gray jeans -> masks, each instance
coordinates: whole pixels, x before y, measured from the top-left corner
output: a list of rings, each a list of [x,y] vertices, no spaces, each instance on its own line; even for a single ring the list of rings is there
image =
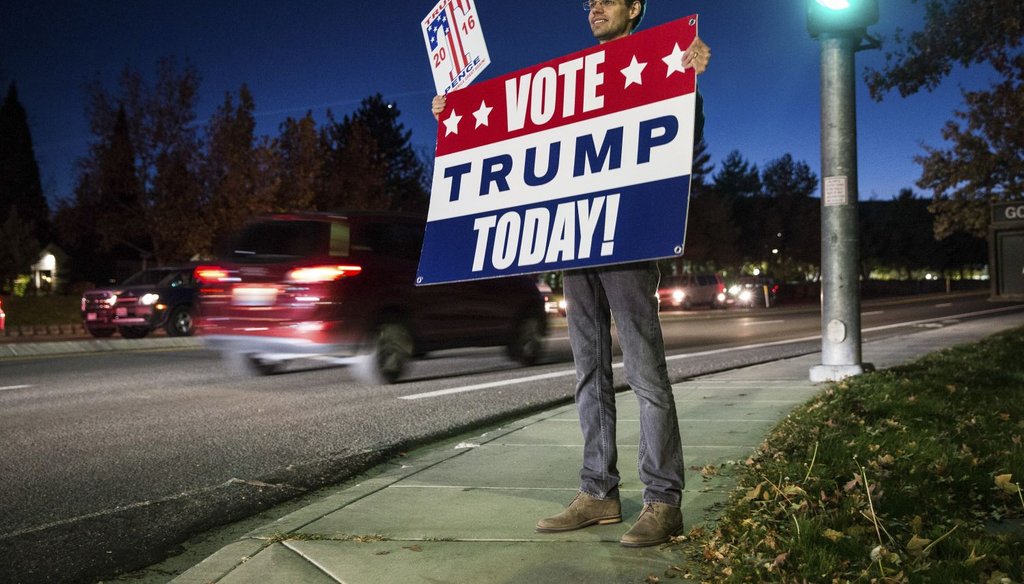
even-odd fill
[[[569,333],[577,376],[576,401],[584,442],[580,489],[591,496],[603,499],[617,497],[620,480],[617,464],[615,395],[612,380],[611,317],[615,323],[623,356],[626,380],[638,399],[640,432],[638,466],[640,479],[645,486],[642,500],[679,506],[684,485],[682,445],[672,389],[668,379],[656,294],[660,275],[655,261],[616,266],[566,271],[563,275]]]

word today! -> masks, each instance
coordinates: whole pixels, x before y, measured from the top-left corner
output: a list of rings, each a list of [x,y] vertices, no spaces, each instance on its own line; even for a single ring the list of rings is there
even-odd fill
[[[603,242],[599,252],[603,257],[612,255],[614,248],[614,235],[618,212],[619,195],[593,198],[558,204],[553,215],[546,207],[529,208],[522,212],[508,211],[500,215],[490,215],[476,218],[472,226],[477,235],[472,271],[481,272],[489,260],[492,269],[503,270],[513,266],[526,267],[546,263],[591,258],[594,234],[603,214]]]

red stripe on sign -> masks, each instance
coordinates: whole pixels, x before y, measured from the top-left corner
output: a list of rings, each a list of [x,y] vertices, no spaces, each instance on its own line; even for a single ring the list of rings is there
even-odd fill
[[[445,112],[440,117],[436,154],[440,156],[643,106],[695,92],[695,76],[692,69],[682,70],[682,53],[697,35],[697,16],[693,15],[622,38],[449,93]]]
[[[464,48],[459,30],[462,23],[462,19],[456,17],[454,6],[449,3],[449,7],[452,23],[452,27],[457,45],[462,64],[457,70],[461,72],[464,68],[468,66],[468,56]]]

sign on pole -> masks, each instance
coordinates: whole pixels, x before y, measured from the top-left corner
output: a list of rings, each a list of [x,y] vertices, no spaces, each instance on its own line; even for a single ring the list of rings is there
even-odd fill
[[[695,104],[695,73],[683,67],[683,52],[697,34],[697,16],[691,16],[451,93],[439,121],[431,199],[417,283],[430,284],[612,264],[677,256],[683,253],[693,149]]]
[[[466,86],[483,71],[490,61],[485,41],[475,7],[470,0],[440,0],[422,22],[424,38],[431,63],[436,88],[438,95],[445,95],[449,92]]]

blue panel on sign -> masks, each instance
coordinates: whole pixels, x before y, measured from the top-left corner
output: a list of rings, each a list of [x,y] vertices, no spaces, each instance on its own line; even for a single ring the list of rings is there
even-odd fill
[[[684,238],[690,177],[685,176],[532,205],[506,208],[501,211],[428,222],[417,280],[417,284],[433,284],[622,263],[681,255]]]

